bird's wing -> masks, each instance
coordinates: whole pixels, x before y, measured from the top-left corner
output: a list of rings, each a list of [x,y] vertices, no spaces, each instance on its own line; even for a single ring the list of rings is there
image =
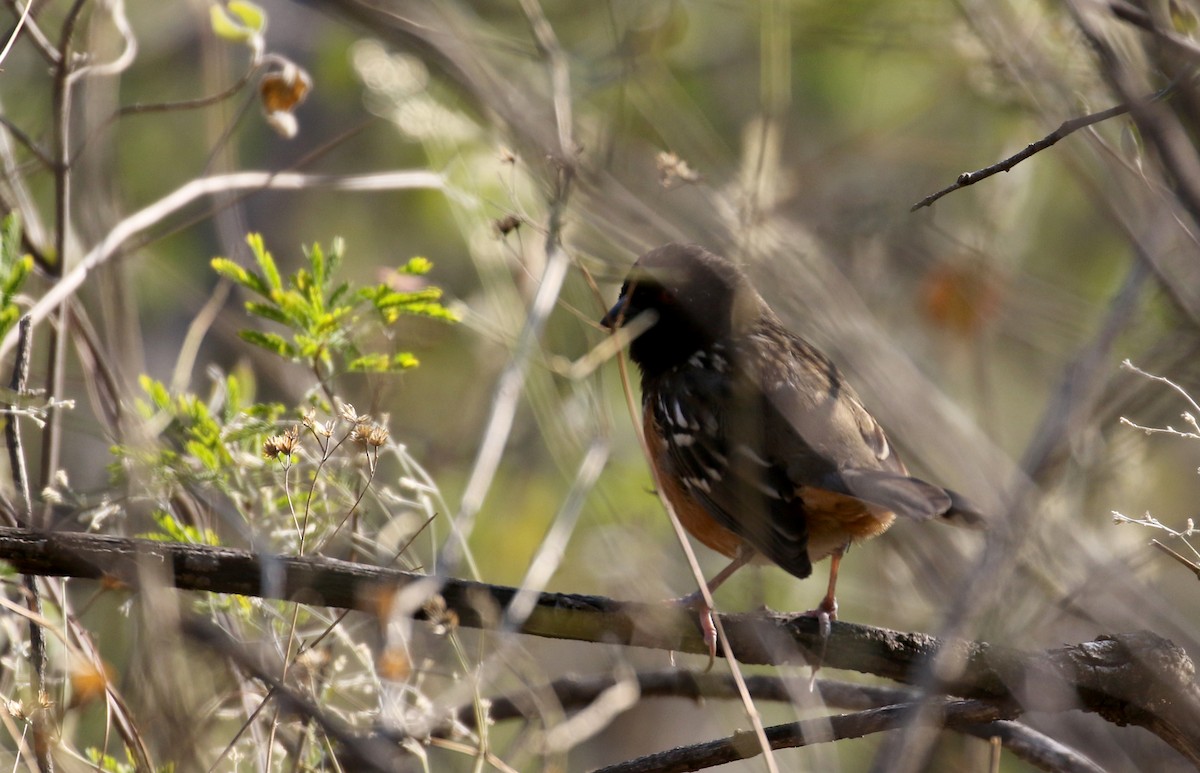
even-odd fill
[[[776,338],[775,345],[761,350],[789,350],[793,356],[760,360],[758,383],[763,387],[764,458],[783,468],[789,481],[798,488],[813,488],[846,495],[912,519],[923,520],[941,515],[951,508],[951,498],[944,489],[908,475],[886,434],[836,368],[825,356],[800,338],[779,327],[768,332]]]
[[[755,435],[760,424],[748,425],[725,373],[710,369],[694,369],[685,379],[670,379],[654,392],[659,396],[646,406],[666,442],[662,450],[670,474],[676,475],[686,492],[701,504],[713,519],[790,573],[803,579],[811,574],[807,524],[800,512],[795,490],[781,465],[766,463],[742,430],[748,426]]]

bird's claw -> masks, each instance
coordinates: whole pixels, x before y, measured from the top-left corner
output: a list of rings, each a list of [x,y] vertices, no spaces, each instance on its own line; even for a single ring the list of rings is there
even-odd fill
[[[837,613],[838,607],[836,599],[826,598],[819,604],[817,608],[801,613],[801,616],[808,617],[813,617],[817,619],[821,639],[823,643],[830,637],[832,628],[832,622],[837,620]]]
[[[691,594],[672,600],[676,604],[693,609],[698,615],[698,621],[704,642],[708,652],[709,660],[704,672],[710,671],[715,663],[717,640],[716,627],[712,609],[705,601],[702,594],[698,591]]]
[[[827,646],[832,630],[832,622],[837,619],[837,603],[835,598],[826,596],[816,608],[800,614],[806,617],[816,617],[820,639],[820,646],[812,665],[812,671],[809,686],[810,692],[814,689],[816,676],[823,662]]]

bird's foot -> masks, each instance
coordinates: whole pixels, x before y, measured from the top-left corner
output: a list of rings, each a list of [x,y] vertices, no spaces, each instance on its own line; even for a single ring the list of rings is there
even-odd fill
[[[831,597],[827,597],[820,602],[817,608],[801,613],[801,616],[810,617],[815,617],[818,622],[820,635],[823,643],[828,639],[831,633],[832,622],[837,620],[837,614],[838,606],[835,598]]]
[[[831,634],[832,622],[837,619],[837,605],[836,598],[832,596],[826,596],[815,609],[801,613],[801,616],[817,618],[820,636],[820,645],[812,664],[812,670],[809,685],[810,692],[814,691],[817,674],[824,660],[828,641]]]
[[[697,611],[699,624],[704,642],[708,651],[709,661],[705,671],[711,670],[715,662],[717,639],[716,627],[713,615],[713,610],[708,604],[699,590],[685,596],[673,599],[671,603]]]

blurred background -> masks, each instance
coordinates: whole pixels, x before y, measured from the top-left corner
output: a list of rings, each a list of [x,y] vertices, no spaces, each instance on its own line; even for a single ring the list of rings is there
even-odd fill
[[[741,262],[788,325],[825,350],[846,372],[914,472],[964,492],[996,518],[990,535],[905,522],[848,554],[839,586],[841,619],[900,630],[955,634],[1034,651],[1145,627],[1198,654],[1200,598],[1190,571],[1148,545],[1155,537],[1194,557],[1185,540],[1153,526],[1114,523],[1114,511],[1184,531],[1200,497],[1200,440],[1181,415],[1196,408],[1175,388],[1122,367],[1124,359],[1200,398],[1200,267],[1196,210],[1187,204],[1197,125],[1191,122],[1194,6],[1183,2],[1141,12],[1169,30],[1158,37],[1098,5],[1009,2],[560,2],[263,1],[266,29],[240,40],[214,23],[209,2],[39,2],[0,72],[5,209],[23,212],[29,248],[68,272],[123,219],[197,178],[249,169],[314,175],[294,190],[227,189],[164,214],[88,275],[77,295],[123,403],[136,399],[139,373],[206,397],[218,372],[253,372],[258,400],[299,406],[315,388],[312,373],[252,349],[236,331],[266,324],[244,313],[245,291],[219,283],[209,259],[221,255],[251,266],[245,233],[260,232],[285,273],[304,266],[302,246],[346,240],[345,279],[374,284],[416,255],[434,263],[422,282],[440,286],[462,323],[404,319],[384,344],[413,352],[422,364],[400,375],[335,374],[337,395],[380,420],[436,488],[434,529],[413,547],[412,565],[435,567],[453,520],[466,530],[472,561],[449,566],[496,584],[521,584],[553,523],[570,535],[563,554],[538,563],[552,590],[652,601],[691,593],[696,584],[651,485],[616,363],[579,364],[607,336],[597,323],[636,256],[667,241],[697,242]],[[731,733],[747,723],[737,702],[646,701],[597,725],[570,752],[536,752],[529,729],[495,728],[490,749],[514,768],[581,770]],[[63,417],[61,468],[81,501],[129,497],[110,477],[110,446],[128,442],[106,418],[94,363],[68,350],[62,396],[79,400]],[[1185,761],[1149,733],[1071,712],[1024,720],[1113,770],[1186,770]],[[485,695],[528,681],[532,661],[547,675],[667,666],[665,654],[519,638],[511,667],[474,672]],[[811,609],[824,593],[824,564],[804,583],[774,568],[743,570],[716,595],[722,611]],[[960,175],[1005,159],[1070,120],[1172,87],[1176,91],[1135,120],[1124,114],[1082,129],[1004,172],[912,212],[910,208]],[[62,183],[15,132],[52,154],[63,115],[48,57],[71,18],[79,70],[69,83],[70,227],[59,243],[55,205]],[[860,770],[887,748],[872,738],[777,753],[786,770]],[[288,65],[307,72],[312,93],[289,109],[297,132],[285,138],[265,117],[258,78]],[[945,734],[928,769],[981,770],[990,755],[985,742]],[[435,172],[438,184],[355,190],[316,181],[411,170]],[[364,508],[365,528],[401,542],[414,528],[392,510]],[[221,532],[229,544],[271,544],[249,519]],[[768,724],[810,715],[811,706],[762,706]],[[46,379],[45,325],[37,328],[31,384]],[[453,679],[431,643],[429,696]],[[97,713],[79,725],[78,748],[103,745]],[[471,756],[441,751],[432,769],[471,769]],[[725,560],[697,545],[700,564],[710,577]],[[118,645],[105,657],[127,670],[136,662]],[[34,301],[53,283],[42,276],[25,289]],[[566,505],[573,490],[584,496],[577,520]],[[1179,429],[1151,435],[1121,422]],[[1171,157],[1148,125],[1175,139]],[[194,320],[207,313],[212,324],[190,339]],[[588,481],[589,448],[604,466]],[[565,259],[561,288],[545,285]],[[563,256],[547,251],[547,237],[561,239]],[[120,519],[102,530],[139,532]],[[1029,769],[1005,754],[1002,770]]]

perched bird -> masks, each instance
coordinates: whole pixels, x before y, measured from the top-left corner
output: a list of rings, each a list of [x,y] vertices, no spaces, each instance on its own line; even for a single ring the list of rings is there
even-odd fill
[[[640,257],[630,271],[617,301],[600,322],[613,331],[642,314],[653,315],[647,328],[629,344],[630,356],[640,369],[645,438],[658,483],[685,528],[699,541],[733,560],[708,583],[711,591],[750,560],[771,561],[798,578],[808,578],[816,561],[832,556],[828,590],[814,613],[826,635],[837,610],[835,590],[840,559],[851,543],[882,534],[898,516],[915,520],[950,519],[981,527],[982,516],[957,493],[910,476],[885,433],[830,359],[786,328],[735,264],[696,245],[667,244]]]

